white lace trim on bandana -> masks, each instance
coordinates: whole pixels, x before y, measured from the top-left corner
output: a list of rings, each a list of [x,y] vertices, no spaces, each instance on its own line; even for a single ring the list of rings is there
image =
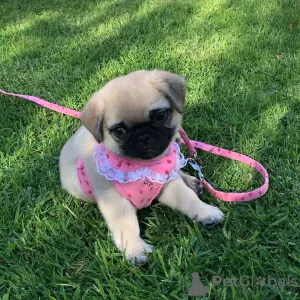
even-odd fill
[[[154,171],[149,168],[140,168],[136,170],[132,171],[124,171],[116,168],[111,165],[108,160],[106,154],[104,147],[95,147],[93,156],[96,163],[98,173],[103,176],[108,180],[115,180],[121,183],[126,183],[139,180],[147,180],[158,183],[163,184],[171,180],[179,177],[178,170],[182,168],[187,164],[187,160],[180,151],[180,148],[178,144],[174,142],[173,145],[176,152],[176,163],[172,170],[171,170],[169,174],[161,174]]]

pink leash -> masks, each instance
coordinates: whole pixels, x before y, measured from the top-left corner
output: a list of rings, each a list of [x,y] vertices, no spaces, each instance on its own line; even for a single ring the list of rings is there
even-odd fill
[[[267,192],[269,184],[269,176],[266,170],[260,163],[249,157],[245,155],[232,151],[221,148],[211,145],[196,141],[190,140],[189,139],[183,129],[181,127],[180,133],[184,142],[193,158],[195,158],[196,151],[195,148],[197,148],[210,153],[238,161],[248,165],[257,170],[264,178],[264,183],[261,187],[249,192],[239,192],[241,193],[233,192],[224,192],[215,190],[203,177],[202,181],[204,186],[218,199],[230,202],[239,202],[250,201],[259,198]],[[196,170],[198,169],[193,166]]]
[[[212,195],[221,200],[232,202],[239,202],[250,201],[259,198],[267,192],[269,184],[269,177],[267,171],[260,163],[249,157],[242,154],[221,148],[200,142],[196,141],[190,140],[183,129],[181,127],[180,132],[182,139],[181,143],[185,143],[191,156],[189,162],[194,169],[198,172],[199,179],[202,180],[204,187],[208,189]],[[201,170],[201,168],[196,161],[197,151],[194,149],[197,148],[210,153],[238,161],[248,165],[257,170],[264,178],[264,183],[261,187],[249,192],[224,192],[215,190],[203,177]],[[80,112],[75,110],[64,107],[33,96],[11,93],[1,90],[0,93],[21,98],[26,99],[54,111],[56,111],[73,117],[80,118]]]

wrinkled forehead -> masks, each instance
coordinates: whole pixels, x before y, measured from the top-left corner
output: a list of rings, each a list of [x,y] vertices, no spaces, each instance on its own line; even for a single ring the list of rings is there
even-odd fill
[[[123,122],[128,126],[132,126],[136,124],[145,122],[149,121],[149,115],[150,111],[158,109],[166,108],[170,108],[171,106],[170,102],[164,97],[162,93],[157,90],[150,85],[145,85],[133,84],[130,86],[120,86],[116,88],[107,95],[106,96],[106,109],[104,118],[107,126],[109,127],[118,123]]]

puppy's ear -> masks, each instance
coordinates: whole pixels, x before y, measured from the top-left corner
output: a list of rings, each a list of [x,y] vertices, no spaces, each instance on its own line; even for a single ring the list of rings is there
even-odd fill
[[[84,107],[80,114],[80,118],[83,125],[93,134],[95,138],[99,143],[102,141],[103,137],[103,122],[104,108],[104,104],[100,97],[99,93],[95,93]]]
[[[153,70],[152,73],[153,77],[152,77],[154,85],[158,90],[162,92],[165,96],[171,103],[174,106],[178,113],[182,114],[184,109],[186,90],[186,86],[184,78],[178,75],[169,72],[157,70]]]

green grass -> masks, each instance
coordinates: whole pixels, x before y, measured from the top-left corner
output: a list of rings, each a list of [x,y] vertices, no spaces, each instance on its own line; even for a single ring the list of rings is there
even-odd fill
[[[300,273],[300,183],[299,147],[300,141],[300,2],[296,0],[261,0],[161,1],[157,0],[119,1],[83,1],[9,0],[0,3],[0,89],[39,96],[65,106],[81,109],[93,92],[115,77],[139,69],[163,69],[180,74],[187,79],[187,104],[183,125],[190,137],[246,154],[260,161],[270,173],[270,189],[266,196],[250,203],[230,204],[216,200],[205,192],[204,200],[220,207],[227,216],[224,225],[210,230],[200,227],[182,215],[158,204],[139,212],[142,236],[154,246],[155,251],[149,258],[149,263],[142,267],[130,265],[112,244],[106,225],[96,207],[80,203],[60,189],[58,162],[60,149],[80,124],[78,120],[52,112],[20,99],[4,96],[0,100],[0,299],[187,299],[187,291],[191,284],[191,272],[198,272],[203,283],[211,287],[206,299],[299,299]],[[201,153],[205,174],[217,187],[227,190],[244,190],[256,187],[263,182],[253,170],[231,161]],[[297,280],[299,287],[242,287],[212,286],[212,275],[227,277],[253,276],[282,278],[290,276]]]

